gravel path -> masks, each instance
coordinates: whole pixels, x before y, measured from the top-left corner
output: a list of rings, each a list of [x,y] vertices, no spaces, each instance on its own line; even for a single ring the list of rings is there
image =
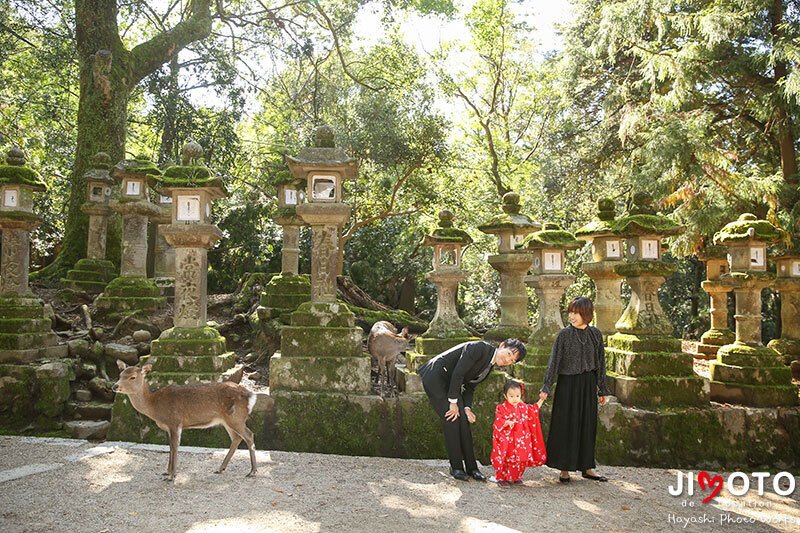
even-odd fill
[[[604,485],[574,477],[571,484],[557,484],[555,471],[543,467],[526,471],[524,485],[503,489],[492,483],[458,482],[446,475],[446,462],[260,451],[258,476],[245,479],[250,466],[246,451],[238,450],[226,474],[214,475],[225,451],[183,447],[180,453],[175,484],[160,480],[168,459],[166,447],[120,443],[94,444],[78,440],[0,437],[0,531],[7,533],[21,531],[52,532],[83,532],[330,531],[355,532],[426,531],[567,531],[600,529],[606,531],[683,530],[800,531],[800,478],[792,498],[770,493],[733,497],[725,491],[707,506],[700,501],[708,493],[687,497],[670,497],[666,488],[676,482],[676,470],[606,467],[597,469],[613,479]]]

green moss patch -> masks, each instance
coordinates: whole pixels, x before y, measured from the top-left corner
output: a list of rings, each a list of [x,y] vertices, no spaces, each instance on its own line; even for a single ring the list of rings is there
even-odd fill
[[[361,329],[356,327],[325,327],[297,326],[291,325],[281,329],[281,352],[284,357],[359,357],[363,355],[362,342],[363,333]]]
[[[651,214],[634,214],[622,217],[614,221],[609,221],[617,234],[634,236],[635,235],[652,235],[669,236],[683,233],[684,228],[670,219],[664,216]]]
[[[353,357],[285,357],[280,354],[274,354],[270,361],[270,390],[281,391],[315,391],[338,392],[358,394],[365,394],[369,392],[371,387],[370,374],[371,363],[369,358],[365,356]]]
[[[577,240],[573,234],[567,231],[559,229],[544,229],[526,236],[519,248],[529,249],[552,248],[559,248],[569,250],[581,248],[585,243],[585,241]]]
[[[17,184],[30,187],[37,191],[45,191],[47,187],[38,172],[27,166],[7,165],[0,165],[0,184]]]
[[[750,231],[752,230],[753,234],[752,239],[758,241],[770,243],[779,241],[782,235],[781,231],[769,222],[765,220],[759,220],[754,216],[750,214],[743,214],[738,220],[728,224],[715,234],[713,240],[715,244],[725,244],[751,240]]]

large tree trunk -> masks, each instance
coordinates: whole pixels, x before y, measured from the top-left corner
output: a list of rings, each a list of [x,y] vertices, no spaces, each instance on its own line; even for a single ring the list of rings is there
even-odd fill
[[[776,111],[776,120],[777,134],[780,150],[782,177],[787,183],[796,186],[799,182],[797,159],[793,129],[792,119],[786,108],[785,98],[781,95]],[[784,38],[783,28],[784,0],[773,0],[771,32],[774,46]],[[781,85],[785,80],[788,74],[788,65],[781,61],[776,61],[774,68],[774,84],[776,92],[782,93]]]
[[[79,259],[85,256],[88,226],[88,218],[79,209],[86,199],[86,183],[83,175],[90,166],[92,157],[99,151],[106,151],[114,162],[124,159],[128,100],[131,89],[143,78],[171,59],[188,44],[209,35],[211,29],[210,0],[192,0],[189,17],[172,28],[129,50],[125,48],[120,38],[117,23],[117,0],[76,0],[76,45],[79,59],[80,93],[77,123],[77,144],[68,203],[65,233],[60,252],[55,262],[39,272],[39,276],[58,278]],[[119,249],[119,236],[109,236],[109,258],[113,259],[113,249]]]

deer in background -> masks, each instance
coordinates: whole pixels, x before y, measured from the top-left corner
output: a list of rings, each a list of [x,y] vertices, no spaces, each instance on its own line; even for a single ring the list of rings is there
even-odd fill
[[[254,476],[257,472],[253,434],[246,424],[247,419],[255,404],[256,395],[237,383],[227,382],[180,386],[172,385],[151,392],[144,376],[153,369],[148,363],[142,367],[128,366],[122,361],[116,360],[121,372],[119,379],[112,387],[113,391],[127,395],[136,410],[153,420],[159,428],[167,432],[170,446],[168,469],[165,475],[168,482],[174,480],[178,450],[183,429],[204,428],[223,425],[231,439],[231,446],[216,474],[223,472],[242,440],[246,442],[250,453],[251,470],[246,477]]]
[[[387,321],[378,321],[371,328],[367,342],[367,348],[373,359],[377,360],[379,371],[378,387],[380,396],[384,396],[384,386],[388,389],[390,395],[394,392],[396,385],[396,364],[397,356],[402,352],[412,349],[407,326],[397,335],[397,330],[393,324]]]

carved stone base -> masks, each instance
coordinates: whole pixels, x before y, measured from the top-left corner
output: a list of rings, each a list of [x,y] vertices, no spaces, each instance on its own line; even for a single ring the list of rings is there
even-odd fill
[[[52,330],[51,320],[46,314],[43,303],[40,299],[33,297],[5,297],[0,299],[0,363],[26,363],[44,358],[59,358],[66,357],[68,350],[66,345],[58,345],[58,337]]]
[[[85,258],[78,261],[71,270],[68,271],[66,278],[61,280],[67,287],[77,291],[82,291],[91,294],[99,294],[103,292],[108,283],[118,275],[115,265],[111,261],[98,259],[91,259]]]
[[[147,316],[153,314],[162,309],[166,303],[166,298],[162,297],[160,289],[152,279],[140,277],[129,278],[125,277],[118,277],[108,283],[103,293],[94,301],[99,313],[111,317],[134,314],[134,313]]]
[[[278,352],[270,358],[270,390],[281,391],[305,391],[334,392],[358,394],[369,394],[371,387],[370,373],[371,365],[370,358],[364,355],[356,357],[287,357]]]

